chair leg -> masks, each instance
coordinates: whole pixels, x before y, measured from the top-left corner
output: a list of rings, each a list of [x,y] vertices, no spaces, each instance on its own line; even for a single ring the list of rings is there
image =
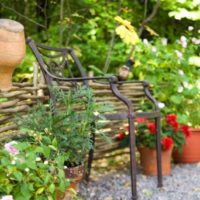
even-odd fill
[[[94,149],[91,149],[89,152],[88,158],[87,169],[85,175],[85,179],[88,183],[89,182],[91,171],[92,163],[94,155]],[[92,138],[91,136],[93,146],[94,148],[95,140],[95,133],[92,133]]]
[[[160,117],[158,117],[155,119],[156,127],[156,141],[157,157],[157,171],[158,177],[157,175],[158,181],[158,187],[162,187],[163,186],[162,175],[162,166],[161,162],[162,164],[161,159],[162,159],[161,156],[161,130],[160,121]]]
[[[136,162],[135,145],[135,141],[134,124],[134,120],[133,116],[130,115],[128,119],[129,123],[129,127],[130,141],[130,156],[131,178],[131,182],[132,198],[130,199],[134,200],[137,200],[137,194],[136,177]]]

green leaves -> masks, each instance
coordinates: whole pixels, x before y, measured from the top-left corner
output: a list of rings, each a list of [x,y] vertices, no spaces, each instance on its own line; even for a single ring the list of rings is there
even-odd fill
[[[23,180],[23,174],[20,172],[16,172],[12,173],[12,175],[17,181],[22,182]]]
[[[182,97],[177,95],[174,95],[170,97],[171,101],[176,104],[180,104],[182,101]]]

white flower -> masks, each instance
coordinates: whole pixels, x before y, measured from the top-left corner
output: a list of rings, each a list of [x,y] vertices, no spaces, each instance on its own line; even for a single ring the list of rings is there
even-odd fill
[[[185,89],[181,86],[177,88],[179,89],[177,90],[179,93],[183,92],[183,89]]]
[[[199,45],[200,43],[200,39],[198,39],[194,37],[193,36],[192,41],[193,43],[197,45]]]
[[[11,164],[14,165],[16,164],[15,160],[12,160]]]
[[[197,32],[200,34],[200,28]]]
[[[147,38],[143,39],[143,44],[148,45],[149,43],[147,39],[145,39]]]
[[[181,42],[186,42],[187,40],[188,39],[184,36],[181,36],[180,39]]]
[[[29,168],[25,168],[25,171],[28,172],[30,171]]]
[[[191,31],[195,28],[192,26],[188,26],[188,30]]]
[[[166,46],[168,41],[167,38],[163,38],[162,37],[161,42],[164,46]]]
[[[93,113],[95,116],[98,116],[100,113],[96,111]]]
[[[44,160],[44,164],[47,165],[48,163],[47,159],[45,162]]]
[[[0,200],[13,200],[13,196],[11,195],[4,195],[6,196],[2,196]]]
[[[41,159],[42,158],[38,157],[37,156],[36,161],[41,161]]]
[[[181,59],[182,59],[183,56],[181,52],[177,50],[175,50],[175,52],[178,58]]]
[[[184,72],[182,70],[178,70],[178,73],[180,76],[184,76]]]
[[[157,48],[156,47],[152,47],[152,52],[155,53],[157,52]]]
[[[188,82],[184,81],[183,84],[184,87],[187,88],[188,88],[189,84]]]
[[[187,38],[185,36],[181,36],[180,41],[180,43],[184,49],[185,48],[187,47]]]
[[[64,169],[67,169],[69,167],[65,166],[64,165]]]
[[[158,102],[158,107],[160,108],[164,108],[165,106],[165,104],[161,102]]]

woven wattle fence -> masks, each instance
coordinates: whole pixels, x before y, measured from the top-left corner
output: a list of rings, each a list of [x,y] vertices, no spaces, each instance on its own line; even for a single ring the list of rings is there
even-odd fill
[[[7,91],[0,91],[0,141],[8,137],[15,136],[20,133],[14,121],[15,115],[25,115],[30,107],[37,104],[39,102],[47,103],[49,98],[47,90],[47,87],[44,83],[44,81],[38,81],[35,75],[32,83],[25,82],[23,83],[13,83],[13,87]],[[108,135],[114,140],[109,144],[104,140],[100,137],[96,137],[95,152],[95,159],[115,155],[114,151],[118,154],[124,153],[124,151],[117,152],[119,149],[119,145],[120,141],[116,138],[117,134],[121,132],[126,132],[126,126],[127,122],[122,120],[108,120],[105,122],[104,120],[104,125],[101,131]],[[115,97],[113,95],[108,85],[104,85],[92,82],[88,85],[92,88],[95,95],[96,102],[100,104],[112,104],[115,111],[124,110],[128,109]],[[138,84],[128,84],[119,86],[120,92],[131,99],[133,104],[135,108],[139,108],[139,103],[144,93],[142,85],[137,83]],[[72,84],[68,83],[68,84],[60,86],[63,90],[69,90]],[[39,73],[36,70],[34,73],[35,74]],[[125,149],[125,153],[128,153],[127,149]]]
[[[6,91],[0,91],[0,140],[5,139],[3,138],[8,137],[19,134],[19,131],[14,121],[15,116],[18,115],[24,115],[27,111],[29,107],[35,104],[39,101],[43,102],[47,101],[48,97],[49,96],[45,96],[43,91],[46,87],[45,85],[41,85],[35,86],[32,84],[26,82],[24,83],[13,83],[13,87],[10,90]]]

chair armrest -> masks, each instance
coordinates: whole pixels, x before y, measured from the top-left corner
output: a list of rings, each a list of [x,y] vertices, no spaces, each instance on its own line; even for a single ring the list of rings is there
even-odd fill
[[[144,91],[145,94],[148,99],[152,102],[155,107],[156,112],[157,111],[160,111],[158,104],[158,102],[153,96],[149,89],[149,82],[148,82],[144,80],[141,81],[137,80],[131,80],[129,81],[118,81],[119,84],[134,83],[139,83],[143,85]]]

